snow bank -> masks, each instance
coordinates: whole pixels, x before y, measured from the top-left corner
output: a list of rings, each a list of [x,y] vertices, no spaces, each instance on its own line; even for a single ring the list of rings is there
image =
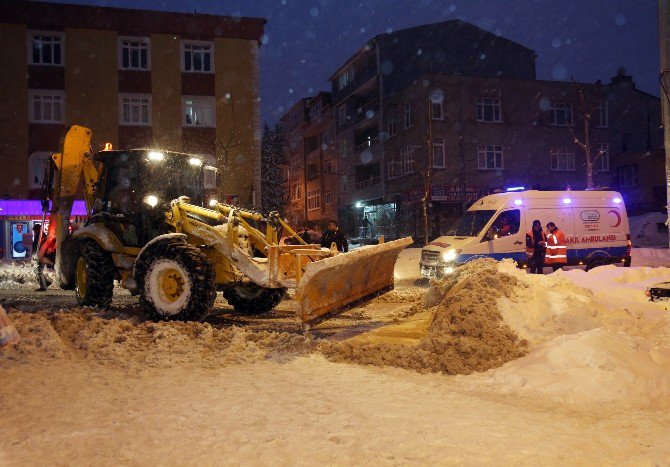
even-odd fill
[[[580,402],[585,403],[623,401],[645,405],[661,399],[670,405],[670,328],[664,304],[649,303],[644,294],[645,288],[670,273],[667,268],[623,268],[612,266],[597,268],[587,273],[581,270],[561,271],[546,276],[525,274],[508,261],[499,264],[500,272],[514,276],[524,287],[518,287],[515,294],[502,296],[498,302],[505,323],[521,337],[528,340],[532,347],[531,354],[486,373],[483,380],[505,391],[541,393],[568,403]]]
[[[279,361],[287,360],[310,351],[312,347],[311,341],[302,335],[283,332],[250,331],[237,327],[217,329],[206,323],[186,322],[150,322],[134,323],[127,319],[106,319],[92,310],[81,308],[58,313],[42,312],[30,313],[10,311],[9,315],[22,338],[18,345],[0,349],[0,366],[52,359],[67,359],[82,358],[139,371],[146,366],[165,367],[188,365],[210,368],[225,366],[231,364],[253,362],[268,359]]]
[[[34,264],[27,262],[16,262],[14,263],[0,263],[0,289],[31,288],[38,287],[39,285],[36,278]],[[45,277],[52,283],[55,277],[54,271],[46,268],[44,269]]]
[[[631,254],[632,260],[631,262],[632,266],[655,267],[670,267],[670,249],[666,247],[662,248],[638,248],[634,247]]]
[[[335,343],[327,342],[322,344],[321,351],[334,361],[381,366],[393,366],[411,369],[421,372],[441,372],[449,374],[467,374],[499,366],[526,353],[527,342],[522,340],[504,323],[496,305],[497,298],[512,294],[518,281],[513,276],[497,271],[497,263],[492,260],[477,260],[458,269],[456,273],[440,281],[435,281],[423,303],[424,309],[415,311],[433,314],[427,333],[414,344],[400,344],[383,340],[354,339]]]
[[[419,268],[419,263],[421,252],[421,248],[406,248],[401,251],[396,262],[394,273],[394,278],[396,283],[405,281],[406,282],[411,282],[422,278]]]

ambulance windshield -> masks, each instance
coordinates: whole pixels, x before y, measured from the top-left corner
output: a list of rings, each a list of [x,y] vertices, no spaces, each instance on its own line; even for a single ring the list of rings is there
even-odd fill
[[[473,237],[478,235],[495,213],[495,210],[474,210],[474,211],[466,211],[459,221],[455,231],[454,236],[462,236]]]

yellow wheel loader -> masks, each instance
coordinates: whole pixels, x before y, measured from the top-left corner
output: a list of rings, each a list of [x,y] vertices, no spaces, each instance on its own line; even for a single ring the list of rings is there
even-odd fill
[[[334,248],[328,249],[306,244],[274,211],[267,215],[216,202],[204,208],[205,194],[203,180],[207,171],[216,171],[196,156],[159,150],[105,150],[94,154],[90,153],[91,129],[75,125],[70,127],[62,142],[61,152],[52,156],[52,185],[49,232],[40,249],[40,257],[44,262],[53,259],[61,288],[74,289],[80,305],[105,307],[110,305],[115,281],[139,296],[141,303],[155,320],[200,320],[207,316],[219,290],[236,310],[245,313],[264,313],[275,307],[281,300],[287,288],[295,289],[296,314],[303,323],[313,323],[352,303],[393,287],[393,267],[400,251],[413,240],[406,238],[341,254]],[[81,182],[89,216],[86,225],[70,232],[69,223],[73,201]],[[284,230],[301,244],[279,245],[279,233]]]

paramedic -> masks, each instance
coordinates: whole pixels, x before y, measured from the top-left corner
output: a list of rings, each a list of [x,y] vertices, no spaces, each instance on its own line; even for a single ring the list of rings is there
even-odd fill
[[[565,234],[556,226],[554,222],[549,222],[546,226],[549,233],[547,235],[547,248],[545,260],[545,263],[553,268],[553,271],[560,269],[567,264],[567,243]]]

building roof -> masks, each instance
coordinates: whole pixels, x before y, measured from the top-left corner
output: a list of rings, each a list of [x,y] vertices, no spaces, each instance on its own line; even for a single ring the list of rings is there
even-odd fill
[[[130,9],[19,0],[2,0],[0,4],[0,17],[3,22],[25,24],[32,29],[37,29],[61,31],[67,28],[80,28],[116,31],[123,35],[171,34],[193,39],[210,40],[214,38],[235,38],[253,40],[260,40],[267,20],[262,18],[238,17],[193,13],[170,12],[153,10]]]

